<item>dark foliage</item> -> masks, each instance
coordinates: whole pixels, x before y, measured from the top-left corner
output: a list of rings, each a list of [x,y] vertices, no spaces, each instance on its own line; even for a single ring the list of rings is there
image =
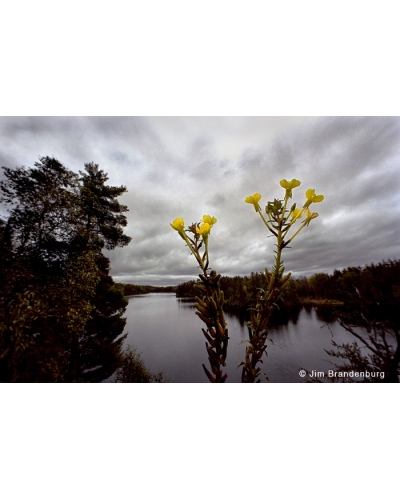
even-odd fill
[[[155,375],[150,372],[146,367],[139,353],[133,348],[128,346],[126,350],[121,355],[120,367],[117,369],[115,381],[118,383],[160,383],[167,382],[162,372],[160,372]]]
[[[121,284],[125,296],[138,295],[150,293],[177,293],[177,286],[166,286],[162,287],[158,286],[143,285],[129,284]]]
[[[400,294],[400,260],[394,261],[389,260],[378,264],[371,264],[363,268],[359,267],[350,267],[340,271],[336,270],[330,275],[322,273],[318,273],[308,278],[290,279],[290,284],[285,291],[284,304],[280,304],[280,308],[291,308],[302,305],[309,299],[314,299],[322,301],[337,301],[344,304],[347,310],[360,310],[362,300],[367,301],[370,316],[378,320],[390,318],[395,319],[398,325],[400,321],[400,309],[398,305]],[[257,290],[267,286],[264,273],[251,273],[251,276],[221,277],[221,288],[224,293],[227,308],[245,309],[252,306],[256,299]],[[190,281],[177,286],[176,297],[195,297],[194,289],[195,281]]]
[[[377,265],[371,264],[363,269],[357,268],[350,268],[341,273],[335,270],[334,277],[338,287],[338,294],[346,299],[344,310],[338,312],[338,318],[341,325],[357,339],[358,343],[340,345],[333,343],[334,349],[327,351],[330,355],[345,360],[344,364],[338,366],[338,370],[345,371],[353,370],[368,373],[379,372],[384,374],[383,378],[366,376],[364,382],[375,382],[398,383],[400,374],[400,261],[385,261]]]
[[[100,253],[103,247],[110,249],[128,244],[131,239],[122,233],[127,219],[121,214],[128,209],[118,203],[117,198],[127,190],[123,187],[106,186],[107,176],[93,164],[85,165],[86,172],[80,176],[70,171],[54,158],[44,157],[31,168],[20,167],[13,169],[3,167],[6,179],[0,182],[1,202],[9,207],[9,218],[0,221],[0,382],[42,382],[99,381],[111,375],[116,369],[120,360],[121,336],[125,322],[122,316],[126,306],[122,288],[116,285],[109,274],[109,261]]]
[[[267,285],[266,278],[264,273],[251,273],[250,277],[242,277],[238,276],[232,277],[221,277],[220,282],[220,286],[225,298],[224,310],[234,312],[241,314],[245,313],[250,307],[254,307],[257,299],[257,294],[260,289],[267,289]],[[293,280],[291,280],[284,292],[284,301],[280,300],[279,309],[274,310],[273,317],[277,318],[281,315],[286,317],[289,312],[295,309],[298,309],[299,301]],[[177,286],[176,297],[195,297],[195,287],[196,281],[190,281]]]

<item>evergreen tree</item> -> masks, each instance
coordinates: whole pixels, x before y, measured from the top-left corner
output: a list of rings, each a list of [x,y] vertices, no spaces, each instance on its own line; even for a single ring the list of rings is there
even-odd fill
[[[87,173],[80,177],[66,168],[54,158],[44,157],[29,170],[22,167],[14,169],[3,167],[6,179],[0,182],[1,201],[10,207],[8,219],[0,221],[0,276],[2,280],[0,291],[0,381],[99,381],[111,375],[118,365],[125,321],[122,317],[126,304],[121,287],[116,286],[109,274],[109,261],[100,253],[103,247],[110,249],[128,244],[131,239],[122,233],[127,220],[123,214],[128,208],[118,203],[117,198],[127,190],[123,187],[106,186],[108,177],[93,164],[85,165]]]
[[[86,324],[84,340],[80,343],[80,375],[83,381],[94,382],[99,382],[111,376],[119,366],[121,359],[121,350],[122,344],[127,334],[122,335],[127,320],[123,317],[129,300],[124,298],[123,285],[116,284],[109,274],[109,260],[101,254],[96,260],[99,278],[94,295],[91,300],[92,310],[91,315]]]
[[[127,223],[126,217],[122,214],[128,210],[127,206],[120,204],[117,199],[119,197],[127,191],[126,187],[120,185],[119,187],[106,185],[108,178],[107,174],[100,170],[98,165],[93,163],[85,164],[86,173],[80,172],[81,176],[80,197],[80,209],[82,214],[85,229],[84,236],[88,244],[96,245],[101,248],[104,246],[109,250],[127,245],[132,239],[123,233],[123,229]]]

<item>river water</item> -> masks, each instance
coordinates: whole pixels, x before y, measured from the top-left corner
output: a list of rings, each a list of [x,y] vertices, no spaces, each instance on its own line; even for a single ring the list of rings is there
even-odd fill
[[[209,368],[205,345],[205,338],[201,330],[205,326],[195,314],[194,301],[176,298],[174,294],[156,294],[130,296],[126,312],[127,321],[125,331],[129,333],[124,344],[137,348],[146,366],[153,374],[162,370],[169,382],[186,383],[209,383],[201,364]],[[334,370],[334,362],[338,360],[329,356],[323,349],[332,349],[331,339],[338,343],[353,342],[354,338],[336,322],[328,324],[318,316],[315,308],[302,309],[297,318],[290,320],[286,324],[273,327],[269,335],[272,341],[267,348],[268,356],[264,356],[261,371],[266,373],[270,382],[274,383],[289,382],[299,383],[307,381],[307,377],[300,377],[299,373],[301,369],[326,373],[324,380],[327,381],[328,370]],[[248,333],[245,325],[236,315],[226,314],[229,336],[228,353],[225,371],[228,375],[226,383],[241,382],[241,369],[236,367],[243,360]]]

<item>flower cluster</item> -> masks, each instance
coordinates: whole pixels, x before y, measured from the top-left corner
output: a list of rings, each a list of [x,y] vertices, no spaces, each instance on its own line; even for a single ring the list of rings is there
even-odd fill
[[[200,223],[197,224],[196,231],[198,234],[205,235],[209,235],[212,227],[217,221],[217,219],[208,215],[204,215],[202,218],[202,224]],[[182,235],[185,231],[185,223],[183,218],[176,218],[171,224],[170,222],[171,227],[177,231]]]
[[[257,365],[262,361],[262,356],[266,349],[266,341],[268,334],[268,326],[272,311],[276,307],[279,300],[284,300],[284,291],[289,284],[291,273],[284,276],[284,268],[281,256],[284,248],[288,246],[302,229],[309,224],[312,219],[318,217],[318,213],[309,211],[310,204],[322,202],[325,196],[315,193],[315,189],[308,189],[305,194],[306,200],[301,209],[297,208],[295,203],[288,209],[288,201],[292,198],[293,190],[301,185],[300,181],[296,179],[289,180],[283,179],[279,183],[285,191],[284,200],[275,199],[267,203],[264,216],[259,203],[262,197],[259,192],[245,198],[245,202],[251,204],[259,215],[267,228],[276,238],[275,262],[271,273],[265,268],[265,274],[269,289],[259,291],[255,307],[251,309],[251,318],[247,325],[249,329],[249,344],[246,348],[245,361],[238,365],[243,367],[242,376],[242,382],[257,382],[260,374],[260,369]],[[300,225],[293,235],[289,237],[289,232],[296,221],[300,221]]]
[[[194,285],[198,295],[195,296],[195,314],[206,324],[206,331],[203,327],[202,331],[206,339],[206,349],[210,366],[210,370],[203,364],[204,371],[210,382],[224,383],[228,375],[222,371],[225,366],[229,336],[223,309],[224,295],[220,287],[220,281],[221,275],[214,270],[207,272],[209,266],[208,247],[208,238],[212,228],[218,220],[214,217],[209,215],[204,215],[201,221],[190,226],[185,231],[185,224],[182,218],[175,219],[170,225],[184,240],[196,259],[203,272],[199,276],[200,280]],[[202,256],[199,251],[203,243],[205,250]]]
[[[291,226],[297,221],[305,217],[300,227],[290,239],[283,243],[286,247],[304,227],[309,224],[312,219],[316,218],[319,214],[315,212],[311,212],[309,208],[312,203],[318,203],[324,200],[323,194],[315,194],[315,189],[307,189],[305,194],[306,200],[302,208],[296,208],[296,202],[288,212],[287,207],[287,202],[292,196],[292,190],[301,185],[300,181],[296,179],[289,180],[283,179],[279,183],[285,190],[285,197],[284,201],[274,200],[274,202],[268,202],[265,212],[268,216],[268,221],[264,217],[259,202],[262,197],[258,192],[245,198],[245,202],[253,205],[255,209],[260,215],[262,219],[269,231],[276,235],[279,223],[284,223],[281,225],[286,227],[282,234],[285,238]]]
[[[185,223],[183,218],[177,218],[170,224],[173,229],[177,231],[184,240],[198,262],[204,273],[205,273],[208,267],[208,240],[212,227],[216,224],[217,220],[215,217],[208,215],[203,215],[201,222],[193,224],[185,230]],[[203,255],[200,254],[200,248],[202,243],[204,243],[205,251]],[[190,238],[187,233],[191,234]]]
[[[204,238],[209,236],[212,227],[217,221],[217,219],[208,215],[204,215],[202,219],[203,223],[196,227],[196,232],[202,236],[204,240]]]

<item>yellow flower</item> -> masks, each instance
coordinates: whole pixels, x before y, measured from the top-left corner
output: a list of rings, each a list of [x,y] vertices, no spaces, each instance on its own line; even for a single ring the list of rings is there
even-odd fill
[[[185,222],[184,224],[184,219],[180,218],[176,218],[170,225],[171,225],[171,227],[180,233],[182,233],[184,232]]]
[[[245,200],[246,203],[253,204],[254,207],[256,211],[259,210],[259,206],[258,203],[262,196],[258,193],[256,193],[251,196],[246,197]]]
[[[208,223],[210,226],[214,225],[217,221],[217,219],[208,215],[204,215],[202,219],[202,220],[204,223]]]
[[[280,185],[285,189],[286,189],[286,197],[287,195],[289,199],[290,198],[292,197],[292,189],[296,188],[296,187],[300,186],[301,182],[300,181],[296,179],[292,179],[290,182],[285,179],[284,179],[280,181]]]
[[[280,181],[280,184],[284,189],[291,190],[299,186],[300,186],[301,182],[300,181],[296,179],[292,179],[290,182],[284,179]]]
[[[318,217],[319,214],[318,213],[314,213],[310,212],[308,208],[305,208],[304,213],[306,218],[304,222],[307,226],[309,224],[311,220],[317,217]]]
[[[199,226],[201,227],[196,227],[196,232],[202,236],[205,237],[207,237],[210,233],[212,225],[206,222],[204,222],[204,223]]]
[[[306,196],[307,200],[305,203],[304,207],[306,207],[310,206],[311,203],[315,203],[322,202],[324,198],[324,196],[322,195],[315,195],[315,189],[308,189],[306,192]]]
[[[291,213],[291,217],[293,221],[294,221],[302,217],[302,209],[296,208]]]

